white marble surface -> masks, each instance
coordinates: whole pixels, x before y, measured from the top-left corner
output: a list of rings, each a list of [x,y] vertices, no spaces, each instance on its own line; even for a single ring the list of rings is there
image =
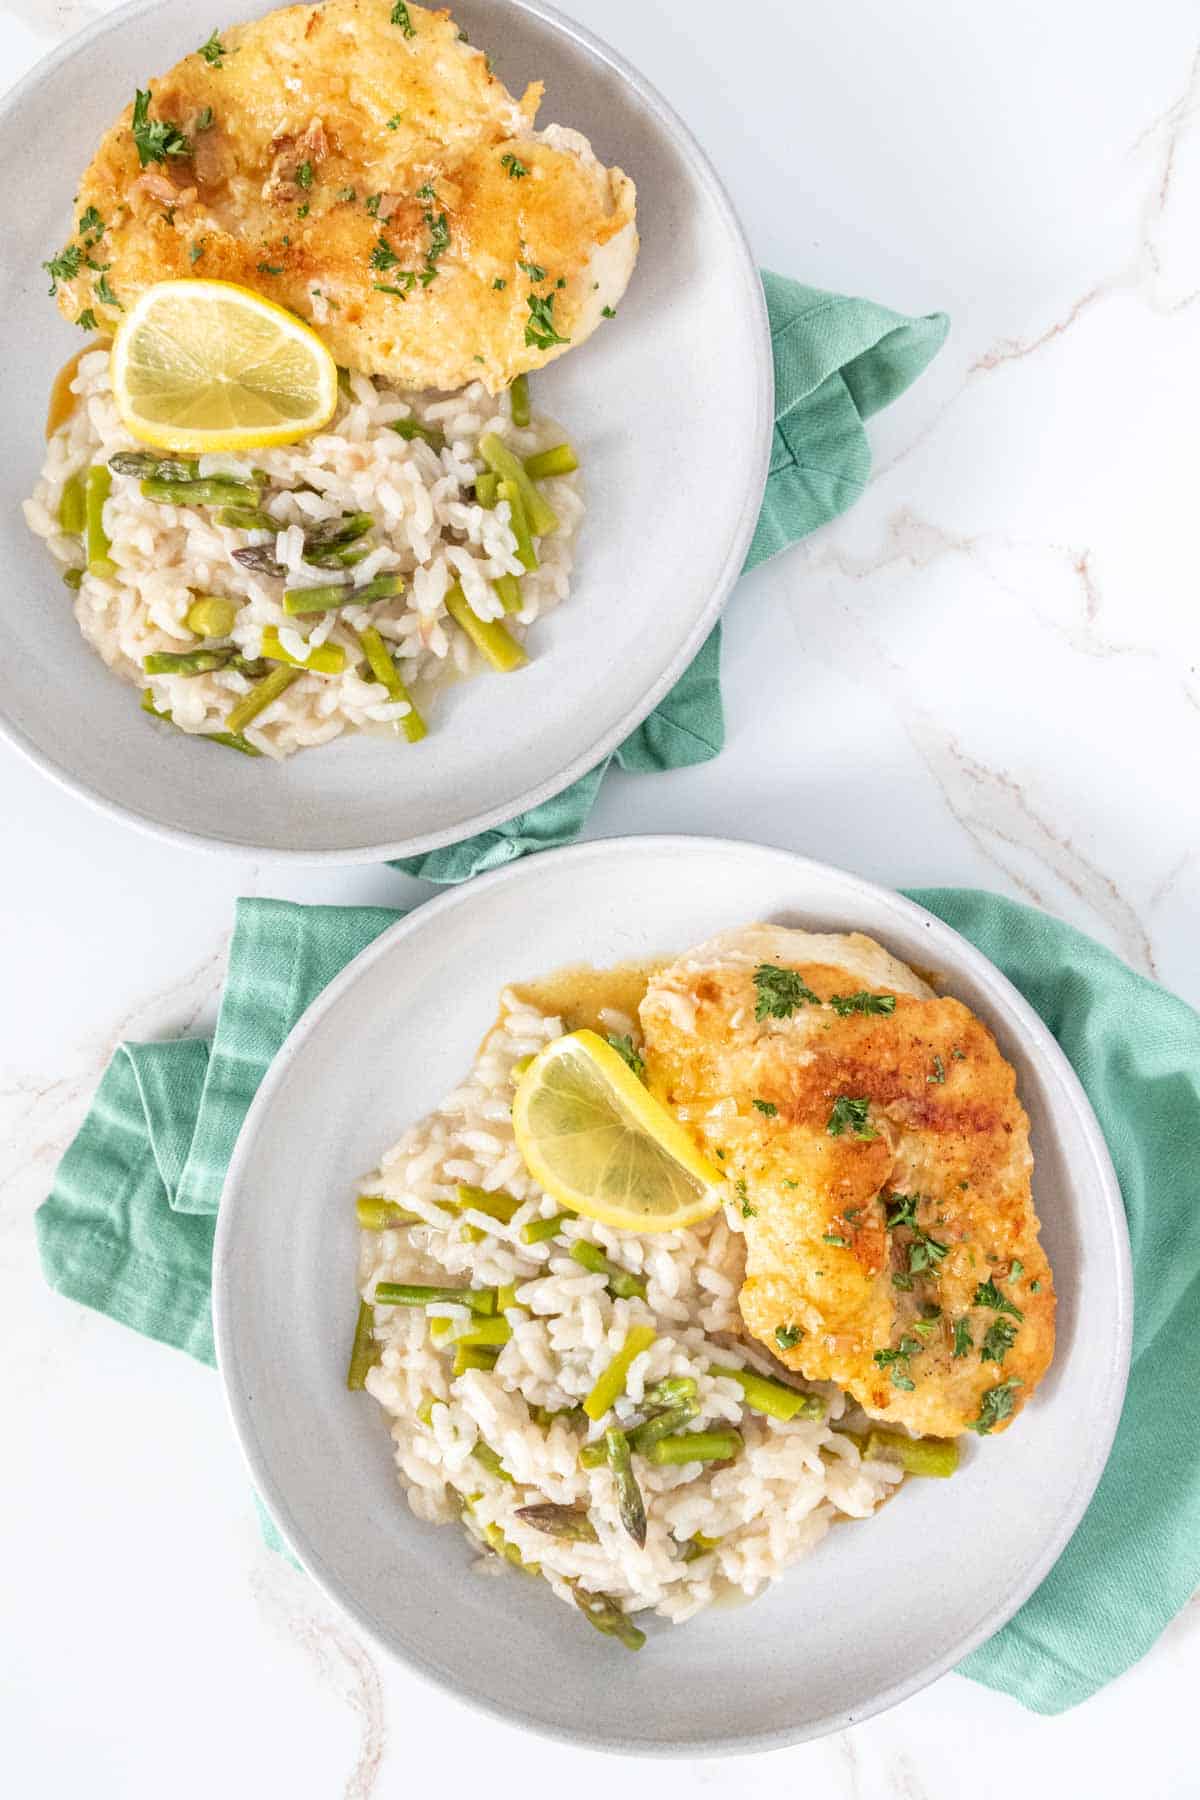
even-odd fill
[[[954,317],[952,340],[921,386],[874,426],[878,474],[855,513],[742,583],[727,618],[729,746],[720,762],[669,777],[610,777],[591,829],[725,831],[794,847],[889,883],[980,883],[1044,904],[1198,1002],[1197,678],[1200,306],[1200,21],[1193,0],[1150,0],[1135,11],[1072,0],[950,7],[933,0],[802,5],[789,0],[564,0],[569,10],[624,49],[681,109],[724,172],[761,261],[804,280]],[[0,1022],[0,1310],[9,1347],[0,1533],[6,1556],[0,1727],[6,1793],[109,1796],[248,1794],[390,1796],[475,1771],[499,1800],[568,1780],[583,1800],[620,1785],[634,1795],[810,1793],[835,1800],[1138,1794],[1140,1800],[1200,1794],[1189,1719],[1200,1669],[1200,1607],[1188,1608],[1139,1667],[1074,1714],[1046,1721],[953,1675],[892,1713],[818,1744],[738,1762],[624,1765],[524,1738],[474,1715],[366,1650],[302,1576],[263,1549],[214,1375],[48,1294],[38,1277],[31,1218],[116,1039],[192,1031],[212,1020],[235,895],[396,903],[420,892],[389,869],[314,872],[228,864],[111,827],[2,750],[6,821],[2,905],[9,995]],[[5,81],[96,14],[88,0],[5,0],[0,36]]]

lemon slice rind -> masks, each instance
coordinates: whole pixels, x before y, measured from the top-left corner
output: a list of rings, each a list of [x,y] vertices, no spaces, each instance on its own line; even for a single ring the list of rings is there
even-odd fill
[[[337,367],[327,348],[307,324],[271,300],[235,283],[186,279],[156,283],[141,294],[119,326],[109,359],[114,397],[123,425],[140,441],[159,449],[204,454],[286,445],[321,429],[332,417],[338,402]]]
[[[682,1127],[648,1091],[613,1048],[595,1033],[584,1029],[547,1044],[524,1073],[515,1094],[512,1117],[517,1144],[531,1176],[562,1206],[611,1227],[645,1233],[680,1229],[712,1215],[722,1205],[724,1176],[703,1157]]]

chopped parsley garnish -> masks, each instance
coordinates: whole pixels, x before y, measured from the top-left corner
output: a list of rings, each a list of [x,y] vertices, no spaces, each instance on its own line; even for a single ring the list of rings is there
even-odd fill
[[[379,272],[385,272],[399,265],[401,259],[391,248],[381,234],[370,258],[370,267]]]
[[[910,1194],[894,1194],[885,1200],[886,1225],[889,1230],[904,1226],[916,1229],[916,1210],[920,1203],[922,1196],[918,1193]]]
[[[1007,1319],[997,1318],[990,1326],[981,1344],[980,1353],[981,1360],[1002,1363],[1007,1352],[1012,1346],[1016,1335],[1017,1327]]]
[[[1024,1264],[1019,1260],[1014,1260],[1011,1264],[1008,1279],[1015,1282],[1024,1272]]]
[[[306,191],[312,187],[314,176],[311,160],[306,159],[297,168],[295,174],[296,183]]]
[[[760,964],[754,971],[753,979],[756,990],[755,1019],[760,1021],[766,1018],[788,1018],[802,1006],[809,1004],[820,1005],[819,997],[803,980],[798,971],[769,964]]]
[[[449,246],[450,238],[445,211],[435,216],[431,210],[426,210],[422,216],[430,234],[430,241],[425,260],[428,269],[434,270],[436,263]]]
[[[962,1049],[956,1046],[952,1050],[952,1060],[965,1060],[965,1054]]]
[[[334,197],[336,201],[343,202],[353,202],[356,198],[356,189],[352,186],[346,186],[337,190]]]
[[[778,1106],[774,1103],[757,1098],[755,1098],[752,1103],[755,1109],[767,1117],[773,1117],[777,1115],[778,1111]]]
[[[185,134],[171,121],[150,119],[148,114],[153,91],[140,89],[135,92],[131,129],[140,164],[143,168],[152,162],[166,162],[170,157],[181,158],[190,155],[190,144]]]
[[[199,135],[211,129],[214,123],[214,112],[212,106],[206,106],[195,117],[192,128],[194,134]]]
[[[202,239],[190,247],[189,252],[189,260],[194,264],[199,260],[203,253],[206,240]]]
[[[103,219],[94,206],[91,205],[80,215],[77,228],[80,235],[84,237],[88,248],[92,247],[103,235],[105,228]]]
[[[940,1055],[935,1054],[933,1058],[933,1072],[926,1077],[927,1082],[937,1084],[943,1084],[946,1079],[945,1067]]]
[[[507,282],[505,278],[496,277],[493,281],[492,286],[494,290],[499,291],[506,288]]]
[[[739,1201],[742,1214],[745,1219],[757,1216],[757,1211],[749,1202],[746,1182],[744,1178],[740,1178],[734,1182],[734,1189]]]
[[[377,216],[379,207],[382,199],[382,193],[377,193],[365,198],[364,203],[366,209],[373,217]],[[351,197],[353,194],[353,190],[351,190]]]
[[[414,284],[414,280],[409,276],[408,286],[404,287],[385,283],[376,282],[372,284],[374,290],[400,298],[405,301]]]
[[[59,281],[69,281],[79,274],[82,252],[78,245],[70,244],[59,254],[41,265],[50,276],[51,282],[49,293],[52,296],[56,294]]]
[[[839,1234],[833,1233],[828,1233],[822,1235],[822,1241],[827,1244],[837,1247],[849,1247],[849,1240],[845,1237]]]
[[[219,38],[217,29],[213,28],[209,38],[199,49],[196,53],[211,67],[218,69],[223,68],[223,59],[226,52]]]
[[[409,40],[416,35],[407,4],[402,0],[396,0],[390,15],[390,23],[400,26],[404,37]]]
[[[952,1354],[953,1359],[961,1359],[969,1355],[973,1340],[972,1340],[969,1322],[966,1318],[960,1318],[955,1322],[954,1331],[954,1342]]]
[[[838,995],[831,996],[828,1003],[841,1018],[854,1014],[871,1015],[889,1015],[895,1012],[896,996],[889,994],[873,994],[864,990],[848,996]]]
[[[774,1333],[775,1340],[779,1348],[786,1350],[793,1348],[804,1334],[804,1328],[796,1325],[776,1326]]]
[[[1007,1314],[1019,1320],[1023,1319],[1023,1313],[1000,1290],[993,1279],[978,1285],[973,1300],[973,1305],[986,1307],[1002,1314]]]
[[[617,315],[616,310],[609,305],[605,305],[601,310],[601,316],[607,319],[614,319]]]
[[[297,218],[302,220],[308,216],[310,211],[310,203],[306,201],[297,208]]]
[[[526,297],[530,315],[525,330],[525,343],[545,350],[557,344],[569,343],[570,339],[558,333],[553,319],[554,294],[538,295],[531,293]]]
[[[609,1035],[606,1040],[610,1046],[621,1058],[638,1079],[643,1080],[645,1073],[645,1062],[635,1047],[631,1036],[626,1034],[621,1036]]]
[[[283,273],[283,266],[270,264],[264,261],[257,264],[257,271],[273,275],[277,275]]]
[[[546,273],[545,269],[534,263],[518,260],[518,267],[525,273],[533,283],[540,283],[546,279]]]
[[[1013,1398],[1016,1390],[1024,1384],[1018,1379],[1012,1378],[985,1391],[981,1398],[979,1416],[967,1427],[981,1435],[987,1435],[997,1424],[1011,1415],[1013,1408]]]
[[[868,1117],[870,1101],[867,1097],[853,1097],[842,1093],[835,1100],[825,1128],[830,1136],[840,1136],[850,1131],[855,1138],[865,1141],[875,1140],[879,1134],[870,1126]]]
[[[877,1350],[874,1354],[874,1361],[880,1368],[890,1368],[892,1387],[905,1391],[913,1391],[916,1386],[909,1373],[910,1358],[921,1353],[924,1347],[919,1340],[906,1334],[901,1337],[899,1346],[894,1349]]]
[[[393,131],[397,130],[402,120],[402,113],[398,112],[386,121],[386,129]]]
[[[914,1282],[912,1276],[902,1272],[893,1274],[891,1278],[893,1286],[900,1291],[913,1292]]]
[[[1038,1294],[1041,1290],[1041,1284],[1040,1280],[1034,1280],[1030,1285],[1030,1292],[1033,1294]]]
[[[781,1184],[785,1188],[791,1190],[796,1189],[799,1185],[797,1181],[792,1179],[784,1179]]]
[[[528,169],[513,153],[507,152],[501,156],[501,165],[506,167],[510,178],[519,180],[528,174]]]
[[[123,311],[123,307],[115,295],[108,281],[107,275],[102,273],[95,285],[95,297],[104,305]]]
[[[913,1276],[933,1271],[947,1254],[950,1246],[931,1237],[919,1228],[914,1228],[914,1239],[909,1248],[908,1271]]]
[[[79,314],[75,322],[78,326],[86,331],[94,331],[98,329],[98,325],[94,312],[91,308],[87,308]]]

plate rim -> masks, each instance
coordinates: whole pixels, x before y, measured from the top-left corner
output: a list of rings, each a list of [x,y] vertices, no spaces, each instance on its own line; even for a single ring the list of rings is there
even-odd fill
[[[417,836],[348,849],[296,849],[241,842],[158,820],[135,806],[94,792],[84,777],[65,767],[0,711],[0,738],[47,778],[111,820],[180,847],[256,862],[265,855],[296,865],[347,866],[422,855],[495,828],[561,794],[616,749],[645,720],[685,672],[718,621],[741,570],[755,530],[765,492],[772,446],[774,383],[772,343],[764,289],[746,233],[726,187],[705,150],[666,98],[612,45],[543,0],[487,0],[501,13],[507,6],[552,28],[606,65],[632,92],[668,135],[712,199],[730,237],[745,291],[752,336],[758,457],[748,463],[745,494],[733,538],[710,595],[676,653],[643,696],[615,724],[574,757],[568,765],[511,799],[461,822]],[[129,0],[44,55],[0,101],[0,125],[9,122],[46,78],[87,52],[99,38],[143,16],[173,6],[178,0]]]
[[[1104,1472],[1122,1413],[1131,1360],[1133,1313],[1132,1258],[1123,1198],[1103,1131],[1077,1074],[1053,1033],[1007,976],[963,935],[899,891],[779,846],[706,834],[642,834],[600,837],[528,857],[417,903],[346,964],[297,1020],[266,1073],[244,1119],[229,1165],[217,1218],[211,1275],[214,1342],[226,1410],[248,1474],[289,1548],[329,1601],[385,1656],[487,1716],[558,1742],[626,1755],[658,1758],[737,1755],[773,1750],[825,1736],[878,1715],[931,1685],[1002,1628],[1048,1575],[1077,1529]],[[1105,1410],[1100,1431],[1091,1433],[1068,1506],[1022,1582],[938,1657],[881,1691],[862,1707],[830,1713],[802,1724],[739,1734],[719,1733],[679,1742],[610,1737],[530,1719],[459,1685],[451,1671],[385,1641],[371,1614],[343,1594],[320,1554],[298,1529],[257,1448],[247,1405],[234,1382],[238,1365],[227,1295],[242,1169],[249,1160],[260,1119],[269,1111],[277,1090],[327,1013],[405,937],[418,935],[431,918],[483,901],[498,886],[537,879],[545,864],[581,863],[600,858],[697,851],[768,855],[805,877],[835,881],[873,902],[881,899],[925,932],[950,935],[963,966],[1011,1007],[1022,1035],[1049,1064],[1089,1148],[1101,1206],[1094,1239],[1111,1255],[1116,1299],[1105,1367]]]

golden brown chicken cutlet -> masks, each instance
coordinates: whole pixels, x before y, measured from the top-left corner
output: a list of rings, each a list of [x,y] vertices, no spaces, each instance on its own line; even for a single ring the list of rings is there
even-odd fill
[[[714,938],[654,976],[641,1007],[648,1083],[732,1181],[744,1221],[748,1262],[739,1304],[748,1331],[802,1377],[836,1382],[870,1414],[928,1436],[1004,1430],[1027,1402],[1052,1361],[1055,1292],[1032,1198],[1028,1119],[1016,1095],[1015,1076],[986,1027],[958,1000],[941,997],[870,938],[753,926]]]
[[[188,276],[234,281],[265,294],[314,324],[339,362],[410,388],[454,389],[479,378],[494,392],[584,340],[617,305],[636,258],[635,193],[629,178],[598,163],[582,136],[555,126],[533,133],[542,86],[534,82],[517,101],[492,71],[488,57],[465,41],[449,13],[377,0],[325,0],[325,4],[289,7],[219,32],[140,93],[104,138],[79,187],[77,231],[57,286],[64,315],[112,331],[138,294],[154,282]]]

